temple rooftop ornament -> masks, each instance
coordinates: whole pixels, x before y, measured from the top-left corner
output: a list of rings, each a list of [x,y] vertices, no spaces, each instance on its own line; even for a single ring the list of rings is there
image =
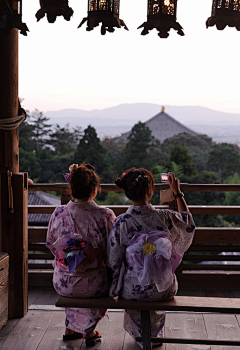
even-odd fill
[[[80,28],[87,21],[87,26],[86,30],[91,31],[101,23],[102,23],[101,30],[101,35],[105,35],[107,31],[111,33],[115,31],[115,28],[120,28],[123,26],[127,31],[128,29],[124,21],[119,18],[120,0],[88,0],[88,17],[84,17],[78,28]]]
[[[70,21],[71,18],[74,12],[72,8],[68,6],[68,0],[40,0],[40,4],[41,8],[37,11],[36,15],[37,21],[38,21],[43,18],[46,14],[47,15],[47,19],[49,23],[53,23],[56,21],[56,17],[59,16],[63,16],[65,20]]]
[[[4,35],[9,35],[11,31],[12,28],[16,28],[20,30],[20,33],[26,36],[29,30],[26,24],[22,22],[22,0],[6,0],[0,2],[0,33]]]
[[[169,32],[171,28],[175,29],[179,35],[184,36],[184,33],[180,24],[176,21],[177,5],[177,0],[148,0],[148,10],[147,21],[137,28],[144,28],[140,35],[145,35],[149,33],[149,31],[155,28],[160,32],[158,34],[160,38],[166,38],[169,36]]]
[[[217,29],[219,30],[223,30],[227,26],[231,27],[235,27],[239,32],[240,28],[240,0],[213,0],[211,17],[208,18],[206,22],[206,26],[207,28],[216,25]]]

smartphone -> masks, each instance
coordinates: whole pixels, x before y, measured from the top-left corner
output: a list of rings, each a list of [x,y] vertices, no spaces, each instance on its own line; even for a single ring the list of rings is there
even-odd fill
[[[162,173],[160,174],[161,182],[168,182],[168,180],[171,175],[166,173]]]

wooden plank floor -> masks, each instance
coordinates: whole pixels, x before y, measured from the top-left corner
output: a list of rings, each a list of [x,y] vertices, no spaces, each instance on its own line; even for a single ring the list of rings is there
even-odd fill
[[[29,310],[26,316],[20,319],[9,320],[7,325],[0,330],[0,350],[86,350],[85,342],[81,339],[72,341],[63,342],[62,338],[65,328],[64,322],[65,318],[65,314],[63,310],[55,310],[53,306],[57,298],[57,294],[53,289],[31,289],[29,292]],[[240,339],[240,315],[231,315],[184,313],[168,313],[166,318],[165,331],[165,337],[207,338],[212,339]],[[97,350],[140,350],[128,333],[123,330],[123,312],[119,311],[109,311],[109,318],[106,317],[99,322],[97,329],[102,335],[102,342],[90,349]],[[181,289],[178,294],[183,295],[221,297],[240,297],[240,291],[236,290],[229,290],[221,291],[213,289],[196,290],[198,289],[187,290]],[[240,349],[240,347],[231,347],[198,345],[165,344],[159,349],[164,350],[233,350]]]

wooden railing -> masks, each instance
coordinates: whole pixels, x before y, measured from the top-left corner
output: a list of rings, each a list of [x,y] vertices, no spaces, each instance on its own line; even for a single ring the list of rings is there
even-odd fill
[[[236,255],[218,255],[223,252],[240,254],[240,228],[230,227],[221,227],[215,228],[203,227],[204,228],[197,227],[193,243],[185,256],[182,263],[177,271],[179,283],[185,286],[193,285],[198,287],[204,284],[214,287],[224,282],[226,287],[233,285],[237,286],[240,282],[240,256]],[[29,286],[52,286],[52,255],[45,246],[47,227],[34,227],[30,226],[28,231],[29,233]],[[240,185],[214,184],[181,184],[181,190],[185,192],[217,192],[240,191]],[[235,214],[240,215],[240,206],[219,206],[197,205],[189,205],[189,209],[193,215],[204,214],[214,215]],[[68,184],[35,184],[29,187],[29,191],[55,191],[60,192],[62,204],[66,204],[70,198]],[[43,206],[32,206],[29,206],[29,214],[51,214],[54,210],[56,206],[49,205]],[[110,208],[118,215],[126,212],[128,205],[111,205]],[[120,192],[119,188],[112,184],[104,184],[101,191],[111,191]],[[154,190],[157,191],[168,188],[168,185],[160,184],[156,184]],[[166,209],[171,208],[167,205],[155,205],[156,208]],[[227,262],[225,264],[220,262]]]

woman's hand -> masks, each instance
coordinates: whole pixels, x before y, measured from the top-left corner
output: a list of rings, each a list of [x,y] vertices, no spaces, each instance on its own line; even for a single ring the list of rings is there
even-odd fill
[[[169,175],[172,175],[168,177],[169,185],[174,194],[176,195],[181,192],[179,179],[176,179],[175,174],[170,172]],[[177,198],[177,203],[179,212],[188,211],[189,211],[187,204],[183,197],[184,196],[181,196]]]
[[[179,179],[176,178],[174,173],[170,172],[169,173],[170,176],[168,177],[169,185],[171,189],[175,195],[181,192],[180,188],[180,184]]]

